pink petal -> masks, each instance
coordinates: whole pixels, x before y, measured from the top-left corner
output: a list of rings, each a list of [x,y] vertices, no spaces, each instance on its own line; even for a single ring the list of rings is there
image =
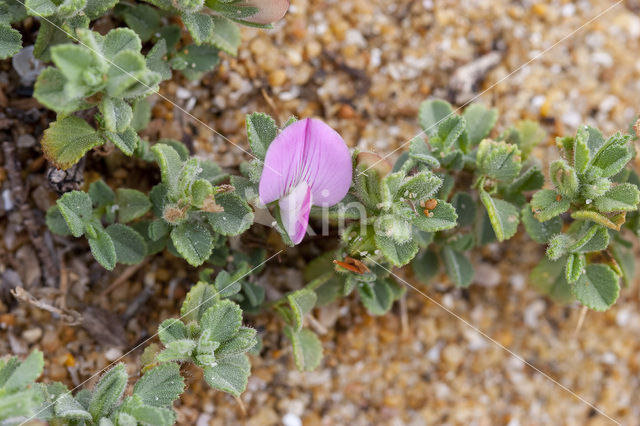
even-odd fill
[[[281,220],[286,231],[294,244],[300,243],[304,237],[307,229],[312,200],[311,190],[305,182],[301,182],[286,196],[280,199],[279,203]]]
[[[244,20],[255,23],[264,25],[276,22],[277,21],[284,17],[289,7],[289,0],[246,0],[241,3],[247,6],[259,8],[261,10],[256,14],[244,19]]]
[[[304,119],[289,125],[271,144],[268,148],[259,187],[259,194],[263,205],[272,202],[285,196],[303,180],[310,188],[314,205],[329,206],[336,204],[344,198],[351,184],[352,174],[352,163],[349,151],[344,141],[337,132],[320,120],[314,119]]]

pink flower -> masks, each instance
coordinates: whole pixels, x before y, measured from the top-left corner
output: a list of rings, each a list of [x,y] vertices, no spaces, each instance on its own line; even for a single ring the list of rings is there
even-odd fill
[[[289,0],[244,0],[241,4],[246,6],[253,7],[260,9],[258,13],[244,19],[244,20],[258,24],[266,25],[280,20],[286,13],[289,7]]]
[[[338,203],[345,197],[351,184],[352,174],[352,163],[349,151],[344,141],[337,132],[319,119],[304,119],[291,124],[282,131],[271,144],[267,150],[263,172],[259,184],[259,196],[262,203],[266,204],[279,200],[280,214],[284,228],[295,245],[303,239],[307,228],[310,210],[312,205],[328,207]]]

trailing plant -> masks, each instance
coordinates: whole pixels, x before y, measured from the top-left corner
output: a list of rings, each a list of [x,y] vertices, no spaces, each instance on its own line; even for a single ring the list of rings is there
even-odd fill
[[[185,382],[181,374],[181,364],[189,362],[203,369],[205,380],[214,388],[238,396],[245,390],[250,370],[247,352],[257,345],[256,330],[242,326],[242,309],[227,298],[238,291],[234,282],[218,287],[201,281],[191,289],[182,305],[180,318],[168,319],[161,323],[157,334],[165,349],[161,350],[157,344],[148,345],[142,357],[143,365],[140,377],[136,379],[131,391],[127,392],[130,379],[123,363],[118,363],[103,374],[92,389],[83,389],[74,394],[61,382],[43,383],[34,382],[42,373],[44,364],[42,352],[35,351],[22,362],[14,357],[0,363],[0,425],[20,424],[29,419],[38,418],[53,424],[110,425],[121,426],[134,424],[171,425],[177,421],[173,405],[185,389]]]

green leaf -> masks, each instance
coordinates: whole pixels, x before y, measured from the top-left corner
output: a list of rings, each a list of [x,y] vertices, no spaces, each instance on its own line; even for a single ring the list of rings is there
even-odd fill
[[[213,17],[210,15],[202,13],[194,13],[190,14],[188,13],[182,15],[182,20],[193,39],[196,44],[199,45],[208,42],[213,37],[214,31],[214,26]]]
[[[419,248],[417,244],[413,241],[409,241],[403,244],[398,244],[391,238],[376,232],[375,237],[375,243],[377,247],[389,262],[398,267],[406,265],[416,254]]]
[[[210,334],[210,340],[217,342],[224,342],[234,337],[240,328],[242,323],[242,311],[238,305],[228,300],[221,300],[217,302],[205,312],[200,321],[200,325],[203,330],[208,330]]]
[[[430,144],[435,148],[442,152],[447,153],[464,134],[466,123],[464,118],[457,115],[451,115],[443,119],[438,128],[437,135],[430,140]]]
[[[437,255],[433,250],[427,249],[429,250],[421,250],[411,262],[411,268],[417,280],[424,284],[428,283],[439,274],[439,264]]]
[[[176,423],[177,415],[172,409],[162,407],[144,406],[138,406],[130,409],[128,413],[121,412],[119,416],[129,414],[134,418],[133,423],[148,425],[163,426],[171,426]],[[118,419],[118,425],[126,424],[126,421],[123,421],[120,416]]]
[[[425,101],[420,105],[418,118],[420,125],[427,135],[431,137],[437,134],[440,122],[446,117],[453,113],[453,109],[449,103],[445,101],[435,99],[437,100],[431,100]]]
[[[184,379],[180,376],[180,368],[178,364],[172,363],[165,363],[157,366],[146,372],[136,383],[133,390],[133,394],[141,398],[142,402],[146,405],[156,407],[171,407],[174,401],[178,399],[180,395],[185,389]]]
[[[588,149],[590,154],[590,158],[594,158],[596,154],[605,143],[604,139],[601,132],[597,129],[589,126],[584,126],[579,128],[575,140],[576,138],[576,145],[580,139],[586,146]]]
[[[450,204],[454,207],[457,218],[458,226],[462,227],[470,225],[475,221],[476,215],[476,204],[470,194],[465,192],[457,192],[453,197]]]
[[[219,348],[215,350],[215,355],[217,360],[221,360],[230,356],[234,356],[248,351],[254,347],[258,341],[256,337],[257,331],[251,328],[241,327],[236,335],[231,339],[221,344]]]
[[[147,249],[144,239],[140,234],[133,229],[123,224],[113,224],[106,228],[106,233],[110,236],[115,249],[116,257],[116,262],[124,264],[131,265],[140,263],[146,255]]]
[[[124,14],[124,19],[127,25],[139,36],[141,40],[146,42],[152,38],[156,33],[160,24],[160,16],[157,9],[145,4],[137,3],[133,5],[129,4]],[[136,52],[141,51],[138,48]]]
[[[479,144],[483,139],[487,137],[495,125],[498,117],[498,112],[496,108],[489,109],[480,104],[473,104],[465,109],[463,116],[466,121],[466,129],[469,136],[469,141],[472,146]]]
[[[186,322],[195,321],[199,322],[206,311],[215,304],[218,299],[216,289],[211,285],[201,281],[191,288],[186,297],[182,305],[180,313],[183,318]]]
[[[0,24],[0,59],[5,59],[10,57],[14,55],[19,52],[22,47],[22,38],[21,33],[7,25]]]
[[[520,195],[522,192],[541,189],[544,183],[544,176],[538,166],[532,166],[522,173],[508,185],[506,193],[511,194],[516,194]]]
[[[620,230],[620,228],[625,221],[625,212],[614,214],[610,214],[606,215],[595,211],[582,210],[571,213],[571,218],[576,219],[589,220],[602,225],[608,228],[618,231]]]
[[[595,155],[592,161],[592,166],[599,168],[601,171],[600,175],[605,178],[613,176],[620,172],[631,159],[634,155],[632,150],[629,145],[630,136],[617,133],[610,138]]]
[[[531,207],[533,210],[535,218],[541,222],[545,222],[569,210],[570,202],[559,194],[552,190],[544,189],[536,192],[533,196],[531,202]]]
[[[115,201],[115,194],[107,184],[101,179],[91,183],[88,192],[90,196],[91,200],[93,204],[96,208],[101,208],[113,204]]]
[[[618,242],[618,244],[614,244],[610,247],[613,257],[621,269],[623,282],[625,287],[628,287],[632,285],[635,276],[636,268],[636,261],[633,249],[628,249]]]
[[[401,185],[397,192],[397,195],[415,201],[424,200],[434,195],[441,186],[443,180],[431,172],[427,171],[423,171],[412,176],[405,182]]]
[[[545,257],[541,261],[533,270],[530,276],[529,281],[533,287],[542,293],[547,295],[554,300],[560,303],[566,303],[571,302],[574,298],[571,292],[570,286],[566,280],[565,271],[565,266],[566,262],[562,259],[558,260],[551,260]]]
[[[631,183],[624,183],[612,187],[602,196],[594,200],[594,207],[601,212],[630,211],[637,210],[640,199],[640,191],[637,186]]]
[[[286,297],[293,313],[293,324],[290,324],[296,332],[300,331],[302,329],[304,317],[311,312],[317,300],[317,297],[314,291],[304,288],[291,293]]]
[[[297,332],[287,326],[284,328],[284,332],[291,341],[292,342],[294,359],[296,366],[299,371],[311,371],[318,367],[322,359],[322,344],[316,334],[308,329],[302,329],[301,331]]]
[[[61,114],[65,115],[75,111],[91,106],[82,98],[70,99],[65,92],[65,84],[67,80],[62,72],[56,68],[52,67],[48,67],[41,72],[36,81],[34,89],[34,97],[43,105]]]
[[[187,262],[193,266],[198,266],[204,263],[210,257],[213,247],[212,237],[208,228],[202,223],[194,221],[187,221],[181,223],[172,229],[170,236],[172,241],[178,252]]]
[[[214,26],[213,33],[210,42],[219,49],[228,53],[233,56],[237,56],[237,50],[241,41],[241,34],[238,26],[231,21],[221,16],[213,16],[212,18]]]
[[[50,231],[57,235],[66,236],[71,235],[71,231],[64,218],[58,206],[54,205],[47,210],[46,215],[46,224]]]
[[[56,4],[49,0],[25,0],[24,4],[27,9],[28,13],[32,16],[45,17],[51,16],[57,12],[57,8]]]
[[[120,222],[127,223],[140,217],[147,213],[151,207],[151,202],[147,196],[143,193],[134,189],[118,188],[116,191],[116,203],[118,207],[118,218]]]
[[[105,14],[105,13],[113,8],[118,2],[118,0],[87,0],[85,9],[84,7],[84,12],[90,20],[94,20]]]
[[[584,254],[575,253],[568,255],[566,266],[566,279],[569,284],[573,283],[577,281],[583,273],[586,266],[586,258]]]
[[[130,124],[131,127],[137,132],[144,130],[150,122],[151,114],[151,106],[149,102],[145,99],[140,99],[135,101],[132,107],[132,118]]]
[[[372,315],[384,315],[390,310],[394,299],[393,294],[387,282],[383,279],[379,279],[370,283],[359,283],[358,292],[361,301],[367,310]]]
[[[71,44],[64,44],[51,47],[52,60],[66,78],[65,89],[66,94],[71,98],[85,96],[91,94],[100,83],[97,78],[93,78],[99,69],[99,63],[95,54],[83,46]]]
[[[175,340],[166,345],[166,349],[159,353],[156,358],[158,362],[183,361],[192,361],[193,353],[198,343],[192,339],[181,339],[179,340]]]
[[[204,378],[211,387],[228,393],[236,397],[240,396],[246,388],[251,367],[248,357],[244,354],[240,354],[235,356],[230,356],[223,359],[219,360],[215,366],[204,368]]]
[[[127,384],[128,377],[124,363],[120,363],[111,369],[102,376],[94,388],[92,396],[88,406],[88,410],[91,414],[95,422],[102,417],[107,417],[115,407],[117,402],[123,394]]]
[[[506,132],[508,136],[504,138],[507,142],[517,144],[521,151],[523,160],[528,158],[534,147],[541,143],[546,137],[546,133],[542,128],[539,123],[529,120],[523,120],[518,122],[514,128]]]
[[[104,132],[105,137],[121,150],[125,155],[130,156],[134,153],[138,146],[140,140],[138,134],[129,126],[124,132],[120,133],[114,133],[108,131]]]
[[[250,206],[241,198],[236,194],[231,192],[227,192],[216,195],[215,199],[216,203],[222,207],[225,211],[216,213],[206,213],[207,218],[209,223],[216,233],[229,236],[241,234],[249,228],[253,222],[254,216]]]
[[[128,50],[138,54],[141,50],[142,46],[140,38],[133,30],[126,28],[116,28],[109,31],[104,37],[103,52],[106,58],[112,58],[120,52]],[[150,17],[146,17],[147,22]],[[149,9],[153,9],[148,7],[147,7]]]
[[[16,363],[10,368],[5,371],[0,370],[2,374],[0,377],[0,388],[8,392],[16,391],[25,387],[31,384],[41,375],[44,365],[43,353],[38,350],[34,350],[24,361]]]
[[[498,241],[503,241],[509,239],[516,233],[519,221],[519,212],[515,206],[505,201],[491,197],[488,193],[482,190],[480,193],[480,198],[486,209],[492,226]]]
[[[15,422],[15,418],[26,417],[31,417],[36,413],[42,404],[42,393],[35,389],[27,389],[12,394],[6,395],[0,398],[0,420],[4,421],[1,423],[10,425],[19,424],[19,422]]]
[[[600,264],[594,264],[586,266],[586,272],[580,278],[571,288],[574,295],[581,303],[591,309],[598,311],[604,311],[610,308],[614,304],[618,297],[619,293],[619,278],[609,266]]]
[[[578,192],[580,183],[577,175],[574,169],[563,160],[556,160],[551,163],[550,168],[550,177],[556,188],[556,191],[564,197],[571,199],[575,198]]]
[[[160,168],[162,181],[164,185],[166,185],[169,194],[175,198],[178,194],[178,182],[183,166],[183,161],[177,151],[169,145],[165,143],[158,143],[151,148],[152,153],[153,153]]]
[[[82,119],[74,116],[68,116],[52,123],[48,129],[44,131],[44,135],[42,141],[42,147],[44,156],[57,167],[63,169],[67,169],[80,160],[86,152],[98,146],[102,145],[104,141],[94,129]]]
[[[249,144],[254,155],[261,160],[265,159],[267,149],[278,133],[278,129],[274,120],[266,114],[262,113],[253,113],[246,116],[246,125]]]
[[[106,129],[112,132],[124,132],[129,126],[133,116],[133,112],[131,106],[123,100],[105,97],[99,105],[99,109],[103,116]]]
[[[87,237],[92,254],[97,261],[107,270],[113,270],[117,260],[117,256],[114,243],[108,233],[102,230],[96,230],[96,238]]]
[[[75,237],[79,237],[83,235],[86,223],[91,220],[92,212],[92,205],[90,196],[86,193],[79,191],[72,191],[66,193],[60,198],[57,201],[57,205],[73,236]]]
[[[446,273],[456,286],[461,287],[468,287],[473,280],[474,275],[474,271],[471,263],[465,255],[459,252],[453,250],[449,247],[445,246],[442,251],[443,259]]]
[[[171,318],[162,322],[158,328],[158,335],[160,340],[165,346],[169,345],[172,341],[187,339],[188,337],[188,331],[184,323],[180,320],[176,318]]]
[[[485,138],[480,144],[477,153],[477,166],[480,173],[500,181],[509,182],[513,181],[519,174],[522,166],[521,161],[521,155],[520,151],[516,145],[505,143],[507,142],[496,142]]]
[[[57,417],[65,420],[88,421],[92,420],[91,414],[77,401],[73,397],[70,393],[64,393],[56,398],[54,407],[55,417]]]
[[[416,227],[425,232],[435,232],[455,228],[458,217],[456,210],[453,205],[437,199],[438,203],[437,206],[429,212],[431,216],[426,216],[423,211],[418,211],[418,215],[414,218],[413,223]]]
[[[162,80],[169,80],[172,76],[172,72],[168,62],[167,61],[167,44],[164,39],[160,39],[147,54],[146,61],[147,66],[150,70],[159,74]],[[137,127],[136,130],[142,130],[145,126],[139,129]],[[150,105],[149,107],[149,118],[150,116]]]
[[[107,80],[105,89],[108,96],[117,98],[127,96],[126,92],[128,91],[141,80],[146,70],[146,64],[145,59],[140,53],[129,50],[124,50],[117,53],[111,61],[107,74]]]
[[[584,232],[580,239],[571,245],[568,249],[570,253],[583,253],[598,252],[606,249],[609,244],[609,234],[606,228],[598,225],[594,225],[587,228],[586,232]]]
[[[559,217],[556,217],[544,222],[538,221],[534,216],[531,206],[528,204],[523,207],[521,211],[521,218],[524,226],[527,232],[532,239],[540,244],[544,244],[548,242],[552,236],[561,232],[563,223]]]
[[[174,55],[170,63],[172,68],[183,71],[187,78],[196,79],[201,73],[211,71],[219,64],[220,60],[217,47],[205,45],[200,46],[193,44],[185,47]]]

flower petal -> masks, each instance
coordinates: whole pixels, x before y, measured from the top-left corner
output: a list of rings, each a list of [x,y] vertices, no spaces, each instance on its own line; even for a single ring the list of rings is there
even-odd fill
[[[307,229],[312,200],[311,189],[305,182],[301,182],[287,195],[280,199],[279,203],[281,220],[286,231],[294,244],[298,244],[303,239]]]
[[[352,165],[350,153],[344,141],[337,132],[320,120],[314,119],[304,119],[290,125],[272,142],[267,151],[264,167],[259,186],[259,193],[262,204],[267,204],[285,196],[302,181],[306,182],[311,189],[311,194],[315,205],[330,206],[342,200],[350,187],[352,175]]]

